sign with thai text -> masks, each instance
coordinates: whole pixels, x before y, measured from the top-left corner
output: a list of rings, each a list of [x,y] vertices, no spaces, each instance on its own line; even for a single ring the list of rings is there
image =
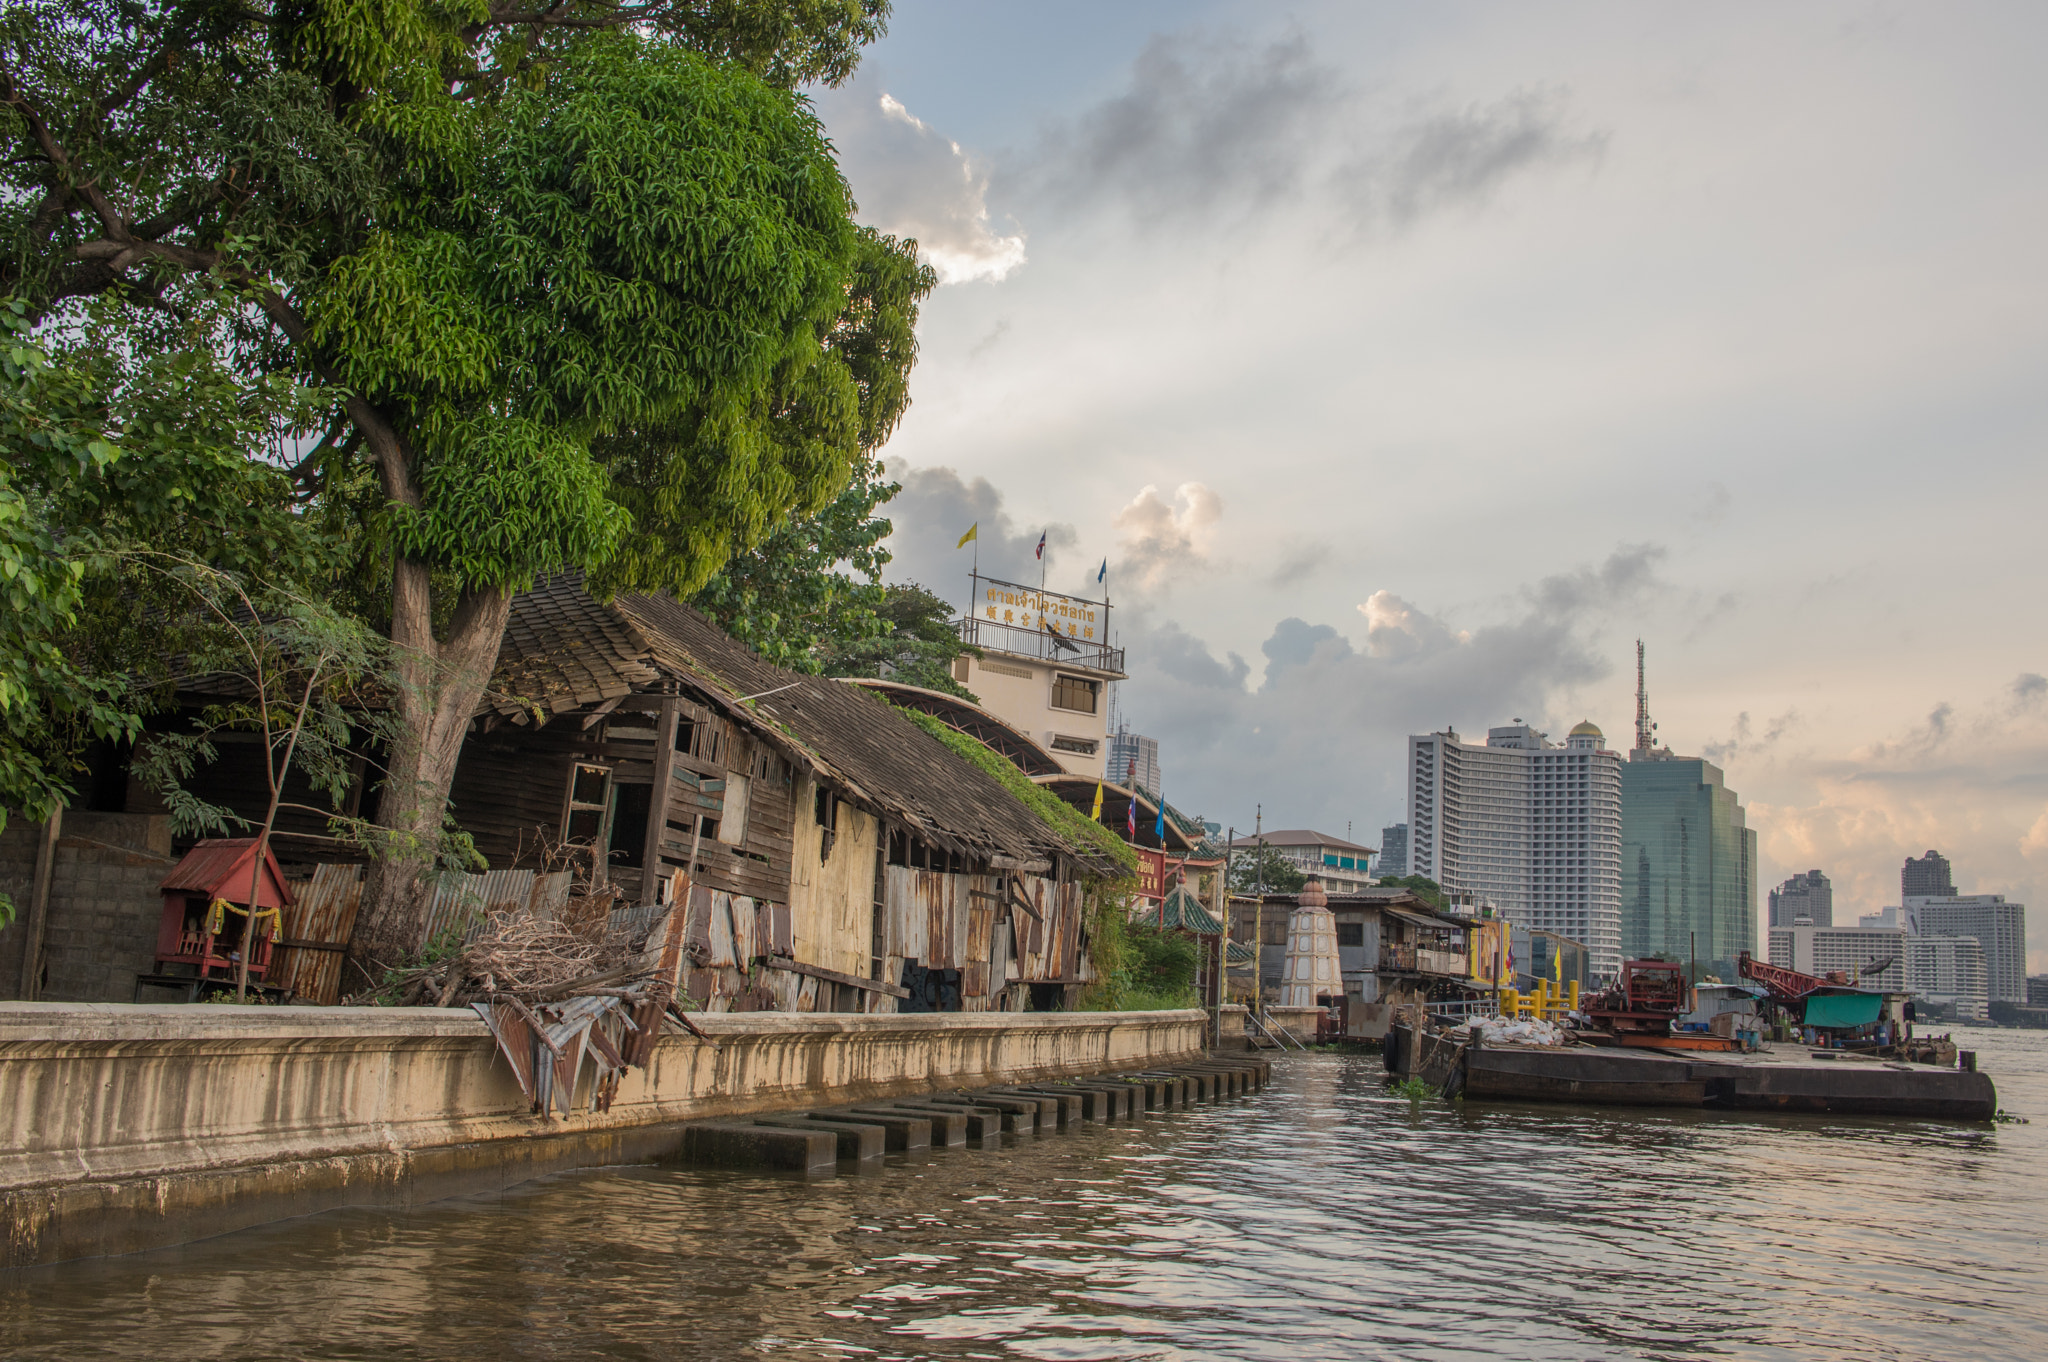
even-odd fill
[[[1165,878],[1166,872],[1164,851],[1134,848],[1138,859],[1137,886],[1139,897],[1164,900],[1166,892]]]
[[[975,615],[982,621],[1029,629],[1048,629],[1076,639],[1098,642],[1106,640],[1106,604],[991,579],[976,579]]]

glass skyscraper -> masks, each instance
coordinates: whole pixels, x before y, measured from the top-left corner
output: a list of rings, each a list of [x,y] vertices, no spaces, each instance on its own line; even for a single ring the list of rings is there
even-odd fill
[[[1673,756],[1667,748],[1638,747],[1622,765],[1622,946],[1628,959],[1664,954],[1686,962],[1696,951],[1701,970],[1732,982],[1738,953],[1756,947],[1757,839],[1734,792],[1725,787],[1722,770],[1704,759]]]

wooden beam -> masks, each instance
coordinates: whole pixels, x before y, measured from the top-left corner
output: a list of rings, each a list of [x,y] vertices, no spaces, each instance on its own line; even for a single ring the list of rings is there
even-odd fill
[[[595,725],[603,719],[627,697],[619,696],[600,704],[585,715],[581,728],[586,731]]]
[[[815,978],[832,983],[884,994],[899,998],[911,997],[910,990],[882,981],[865,978],[779,957],[757,957],[765,966]]]
[[[662,873],[660,853],[665,831],[673,783],[671,775],[674,765],[676,732],[682,704],[676,697],[667,697],[663,700],[655,730],[655,754],[653,780],[647,826],[643,849],[643,874],[640,902],[646,904],[655,902]]]
[[[43,827],[33,874],[29,917],[26,924],[18,996],[25,1001],[34,1001],[39,990],[42,959],[47,931],[47,915],[54,869],[56,845],[60,835],[64,807],[58,803]]]

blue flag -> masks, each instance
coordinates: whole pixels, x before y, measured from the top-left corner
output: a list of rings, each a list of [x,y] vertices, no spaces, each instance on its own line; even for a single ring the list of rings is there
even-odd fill
[[[1155,830],[1155,834],[1163,850],[1165,842],[1165,823],[1163,793],[1159,803]]]
[[[1105,557],[1098,572],[1097,581],[1099,585],[1106,580],[1107,562]]]

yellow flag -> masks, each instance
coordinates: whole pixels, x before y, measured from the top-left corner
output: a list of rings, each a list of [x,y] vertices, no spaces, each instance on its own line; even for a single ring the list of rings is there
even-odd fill
[[[956,544],[956,548],[963,547],[971,541],[978,541],[978,521],[971,525],[968,531],[964,533]]]
[[[1563,981],[1562,977],[1561,946],[1556,946],[1554,950],[1554,978],[1561,985]]]
[[[1100,821],[1104,796],[1103,784],[1098,782],[1090,817],[1096,821]]]

